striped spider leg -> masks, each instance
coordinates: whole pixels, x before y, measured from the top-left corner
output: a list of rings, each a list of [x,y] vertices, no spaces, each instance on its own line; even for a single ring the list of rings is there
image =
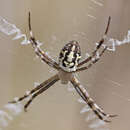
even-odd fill
[[[105,46],[103,50],[99,53],[98,57],[94,58],[87,66],[79,68],[76,69],[76,72],[79,72],[90,68],[91,66],[92,68],[92,65],[99,61],[101,56],[102,56],[107,49],[107,46]]]
[[[32,46],[34,49],[37,56],[41,58],[41,60],[48,64],[50,66],[58,70],[60,69],[60,68],[57,62],[55,61],[51,58],[42,50],[41,50],[39,45],[37,41],[36,41],[32,31],[31,24],[31,18],[30,13],[29,11],[28,23],[30,35],[30,41],[32,45]]]
[[[106,39],[110,24],[111,18],[109,15],[107,26],[103,37],[98,43],[98,44],[95,49],[90,56],[85,59],[79,63],[77,67],[78,67],[76,71],[81,71],[87,69],[91,66],[92,66],[92,64],[96,63],[107,49],[107,48],[106,44],[104,48],[99,55],[98,51],[101,47],[103,44],[105,40]],[[87,66],[80,68],[79,67],[86,63],[88,63],[90,61],[92,62]]]
[[[107,114],[99,107],[89,95],[85,88],[83,87],[77,79],[76,77],[73,77],[71,81],[71,82],[76,90],[77,92],[81,97],[88,105],[98,117],[100,119],[104,121],[105,122],[111,122],[111,121],[107,119],[110,117],[114,117],[118,115],[113,115]]]
[[[34,93],[29,101],[25,104],[24,108],[25,112],[27,108],[34,99],[36,97],[45,91],[53,85],[59,80],[59,76],[57,75],[55,75],[55,76],[51,78],[48,82],[48,84],[47,84],[41,88],[38,92]]]
[[[24,99],[29,97],[30,95],[31,97],[28,102],[24,105],[24,110],[26,111],[27,108],[32,101],[35,97],[42,93],[49,88],[56,82],[60,79],[59,78],[57,74],[53,76],[39,85],[37,86],[33,89],[27,93],[23,96],[17,99],[17,102],[16,100],[8,102],[11,103],[16,103],[21,101],[24,100]]]

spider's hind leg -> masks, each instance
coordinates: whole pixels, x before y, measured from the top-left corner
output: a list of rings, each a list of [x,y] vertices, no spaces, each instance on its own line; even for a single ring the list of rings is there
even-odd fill
[[[58,75],[54,75],[54,76],[45,81],[39,85],[35,88],[30,91],[28,91],[25,95],[21,97],[16,100],[11,101],[8,103],[15,103],[20,102],[25,99],[37,92],[39,90],[44,88],[45,90],[47,89],[45,89],[47,85],[48,86],[48,84],[49,84],[54,80],[59,80],[59,79]],[[45,88],[43,87],[45,86]],[[48,87],[48,88],[49,88],[50,87]]]
[[[39,91],[32,95],[31,99],[24,105],[24,110],[27,111],[27,108],[34,99],[36,97],[42,93],[50,87],[60,79],[58,78],[56,78],[52,80],[47,84],[39,90]]]
[[[81,86],[78,80],[74,77],[71,81],[71,82],[76,90],[77,92],[88,105],[97,116],[100,120],[104,120],[103,121],[108,123],[111,122],[108,118],[116,117],[118,115],[113,115],[107,114],[99,107],[89,95],[85,88],[82,87],[84,86]]]
[[[9,101],[8,103],[15,103],[20,102],[26,98],[28,98],[30,96],[42,87],[43,87],[43,85],[44,81],[43,83],[39,85],[35,88],[30,91],[26,92],[27,93],[23,96],[19,98],[14,99],[13,101]]]

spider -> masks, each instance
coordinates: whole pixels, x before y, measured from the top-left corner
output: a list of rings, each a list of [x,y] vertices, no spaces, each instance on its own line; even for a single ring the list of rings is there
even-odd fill
[[[70,82],[74,87],[77,92],[81,97],[97,116],[97,117],[105,122],[111,122],[111,120],[109,118],[117,116],[117,115],[106,114],[103,110],[103,109],[98,106],[90,96],[86,90],[80,83],[76,77],[75,74],[78,72],[86,70],[90,68],[94,64],[97,62],[107,49],[107,47],[105,44],[104,48],[101,49],[101,45],[102,46],[104,42],[108,32],[111,19],[111,18],[109,15],[107,26],[104,35],[100,41],[99,41],[91,55],[81,61],[80,62],[81,56],[81,52],[80,47],[78,42],[74,40],[66,44],[62,49],[59,55],[59,61],[57,62],[51,58],[43,51],[41,49],[33,34],[31,26],[31,18],[30,13],[29,11],[28,22],[29,29],[30,35],[30,42],[37,56],[43,61],[51,67],[57,70],[59,72],[47,80],[43,82],[39,85],[27,93],[23,96],[17,99],[10,102],[8,103],[16,103],[21,101],[30,96],[32,96],[31,97],[24,106],[24,110],[27,111],[27,109],[31,102],[39,95],[45,91],[58,81],[60,80],[61,82],[61,84],[67,84]],[[83,67],[81,66],[87,63],[89,64]],[[98,52],[100,49],[100,53]]]

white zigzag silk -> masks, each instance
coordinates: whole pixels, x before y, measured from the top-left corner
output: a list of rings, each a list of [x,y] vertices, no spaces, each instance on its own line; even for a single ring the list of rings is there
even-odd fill
[[[10,23],[0,16],[0,31],[7,35],[12,35],[16,33],[16,36],[12,39],[14,40],[23,38],[24,40],[20,43],[23,44],[29,44],[30,43],[27,39],[26,35],[21,33],[21,30],[16,27],[15,25]]]

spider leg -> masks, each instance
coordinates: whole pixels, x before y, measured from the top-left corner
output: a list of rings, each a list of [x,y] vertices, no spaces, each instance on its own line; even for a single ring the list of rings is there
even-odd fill
[[[82,86],[80,84],[76,77],[72,77],[74,78],[71,80],[71,82],[76,90],[77,92],[81,97],[88,105],[98,117],[100,119],[104,121],[105,122],[111,122],[111,121],[107,119],[110,117],[114,117],[118,115],[113,115],[107,114],[99,107],[89,95],[85,88]]]
[[[41,58],[41,60],[48,64],[50,66],[58,70],[60,69],[60,68],[57,62],[55,61],[51,58],[43,51],[41,49],[37,41],[36,41],[34,36],[33,35],[32,29],[31,26],[31,18],[30,13],[29,11],[28,23],[30,34],[30,41],[32,45],[32,46],[34,49],[37,56]]]
[[[16,103],[21,101],[28,97],[37,91],[42,88],[46,85],[47,85],[54,80],[56,80],[57,79],[58,81],[58,75],[54,75],[54,76],[45,81],[30,91],[23,96],[19,98],[16,100],[11,101],[8,103]]]
[[[60,79],[59,78],[57,75],[57,78],[54,79],[49,82],[47,83],[49,84],[47,84],[43,87],[37,92],[33,94],[31,98],[24,106],[24,110],[27,111],[27,109],[30,104],[34,99],[35,98],[49,88]]]
[[[97,53],[97,52],[100,48],[104,42],[105,39],[109,29],[111,18],[109,15],[107,26],[104,34],[104,35],[100,41],[99,40],[98,44],[95,49],[90,56],[86,59],[85,59],[78,64],[78,68],[79,67],[84,64],[92,60],[94,56],[95,57]]]
[[[79,72],[90,68],[91,66],[92,68],[92,65],[99,61],[101,56],[102,56],[107,49],[107,46],[105,47],[104,48],[101,52],[98,57],[93,58],[93,59],[87,66],[79,68],[77,68],[75,72]]]

